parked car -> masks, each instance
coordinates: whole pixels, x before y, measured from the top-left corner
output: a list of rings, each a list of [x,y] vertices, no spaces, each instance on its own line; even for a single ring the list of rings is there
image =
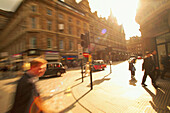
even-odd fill
[[[106,65],[103,60],[93,60],[92,65],[92,71],[99,70],[104,70],[106,67]]]
[[[47,64],[47,68],[45,74],[41,77],[45,77],[56,76],[60,76],[64,73],[66,73],[66,70],[64,66],[63,66],[61,62],[48,62]]]
[[[92,63],[92,71],[100,70],[104,70],[106,67],[106,65],[103,60],[93,60]],[[86,69],[85,65],[86,67],[86,64],[84,64],[84,67],[83,65],[84,69]]]
[[[137,59],[142,59],[142,56],[137,56]]]

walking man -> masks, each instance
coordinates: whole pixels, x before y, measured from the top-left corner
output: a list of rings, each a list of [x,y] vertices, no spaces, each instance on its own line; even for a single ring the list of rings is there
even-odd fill
[[[152,54],[151,54],[148,52],[146,52],[146,57],[145,55],[144,61],[142,65],[142,71],[144,71],[144,74],[141,85],[144,87],[147,86],[145,83],[147,75],[149,75],[150,79],[151,77],[152,84],[157,90],[158,86],[157,86],[155,81],[154,76],[155,65],[152,59]]]
[[[156,81],[160,74],[160,71],[158,66],[157,53],[155,49],[153,52],[152,50],[152,57],[154,64],[155,67],[154,70],[153,74],[155,75],[153,75],[155,80]]]
[[[12,109],[7,113],[43,113],[44,109],[42,106],[41,99],[39,97],[39,92],[38,92],[35,84],[36,82],[39,78],[41,76],[45,73],[46,69],[46,67],[47,61],[41,58],[36,58],[30,62],[30,68],[21,78],[18,82],[17,88],[16,90],[16,94],[14,99],[14,103]]]

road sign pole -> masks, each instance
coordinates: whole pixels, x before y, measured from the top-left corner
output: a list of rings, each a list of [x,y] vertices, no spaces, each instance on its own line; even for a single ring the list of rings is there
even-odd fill
[[[92,65],[90,63],[90,77],[91,89],[92,91],[93,87],[92,76]]]
[[[81,58],[81,69],[82,79],[82,83],[84,81],[83,78],[83,60]]]
[[[89,54],[89,58],[90,70],[90,78],[91,90],[93,89],[92,74],[92,57],[90,53]]]

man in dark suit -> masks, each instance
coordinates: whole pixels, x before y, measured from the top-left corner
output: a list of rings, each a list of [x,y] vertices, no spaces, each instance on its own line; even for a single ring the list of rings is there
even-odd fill
[[[155,80],[155,82],[158,78],[160,74],[160,71],[158,65],[157,53],[156,50],[153,50],[152,53],[152,57],[154,64],[155,68],[153,72],[154,76],[153,74]]]
[[[17,89],[16,88],[16,93],[13,106],[9,112],[7,113],[43,113],[43,108],[41,104],[41,99],[39,97],[39,93],[36,88],[35,83],[39,78],[41,76],[45,73],[46,69],[46,67],[47,61],[41,58],[36,58],[30,62],[30,68],[22,77],[18,82]]]
[[[154,74],[155,66],[154,62],[152,58],[152,54],[151,54],[148,52],[146,52],[146,57],[145,55],[144,61],[142,65],[142,71],[144,71],[144,74],[141,85],[144,87],[147,86],[145,83],[147,75],[149,75],[150,79],[151,77],[152,85],[156,88],[158,88],[158,86],[157,86],[154,78]]]

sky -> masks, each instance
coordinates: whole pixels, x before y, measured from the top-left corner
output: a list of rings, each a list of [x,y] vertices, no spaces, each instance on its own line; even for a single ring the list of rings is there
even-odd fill
[[[136,8],[137,10],[138,2],[140,0],[88,0],[89,2],[90,7],[92,12],[98,11],[97,12],[99,17],[106,17],[106,20],[110,14],[110,11],[112,11],[112,13],[117,19],[119,25],[122,24],[123,24],[124,29],[125,33],[125,36],[128,41],[129,37],[136,36],[141,36],[141,34],[139,30],[140,26],[135,22]],[[6,10],[9,11],[14,11],[16,7],[22,0],[0,0],[0,9]],[[77,0],[75,1],[79,2],[82,0]]]

